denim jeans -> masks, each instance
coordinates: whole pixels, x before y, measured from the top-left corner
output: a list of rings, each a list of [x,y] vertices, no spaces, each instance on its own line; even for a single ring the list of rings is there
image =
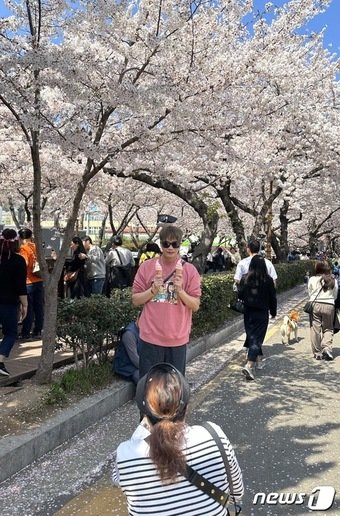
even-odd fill
[[[2,331],[3,337],[2,341],[0,345],[0,355],[5,355],[3,356],[8,357],[17,337],[18,305],[0,304],[0,322],[2,326]]]
[[[44,314],[43,305],[44,302],[43,297],[43,283],[44,282],[40,281],[35,283],[27,285],[27,290],[28,304],[27,315],[23,322],[22,327],[22,335],[26,337],[30,335],[34,319],[34,329],[33,333],[37,334],[41,333],[43,326],[43,312]]]
[[[103,292],[103,288],[105,280],[105,278],[96,278],[92,279],[89,279],[88,282],[88,295],[95,294],[102,294]]]

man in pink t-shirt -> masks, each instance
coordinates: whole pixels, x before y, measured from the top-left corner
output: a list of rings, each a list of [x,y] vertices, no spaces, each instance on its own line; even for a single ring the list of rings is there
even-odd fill
[[[160,362],[167,362],[173,364],[184,376],[186,360],[186,346],[189,341],[192,319],[192,313],[199,309],[201,292],[200,274],[192,264],[180,260],[179,251],[182,238],[182,231],[177,227],[165,224],[159,233],[162,252],[161,257],[150,259],[142,263],[135,277],[132,289],[132,301],[134,306],[144,305],[139,321],[141,345],[140,350],[140,377],[144,376],[153,365]]]

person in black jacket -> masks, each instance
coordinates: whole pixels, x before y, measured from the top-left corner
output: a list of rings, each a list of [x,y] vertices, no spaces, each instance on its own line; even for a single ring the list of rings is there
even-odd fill
[[[244,316],[244,322],[246,334],[246,340],[244,346],[248,348],[247,357],[247,362],[242,372],[248,380],[255,380],[255,366],[261,369],[262,350],[262,346],[268,326],[269,318],[268,311],[274,319],[277,312],[277,305],[276,292],[273,279],[269,276],[264,258],[256,254],[251,260],[248,273],[242,277],[239,286],[239,298],[243,300],[245,309]]]
[[[26,272],[26,263],[24,258],[18,254],[19,248],[19,240],[15,229],[4,229],[0,236],[0,323],[2,327],[3,338],[0,344],[0,376],[9,376],[9,373],[5,366],[4,361],[9,355],[17,337],[17,324],[25,318],[27,314],[27,309]]]
[[[79,236],[73,237],[71,242],[70,247],[72,251],[72,259],[67,267],[67,272],[75,272],[77,275],[75,280],[70,281],[66,281],[67,287],[69,288],[71,300],[75,298],[79,299],[85,295],[86,295],[85,279],[85,261],[87,258],[86,251],[84,247],[83,242]]]

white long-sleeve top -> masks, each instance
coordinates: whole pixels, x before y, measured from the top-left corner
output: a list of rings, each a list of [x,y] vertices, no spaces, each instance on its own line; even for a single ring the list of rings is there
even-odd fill
[[[150,433],[141,423],[135,431],[131,439],[120,444],[117,450],[116,464],[114,469],[112,478],[114,483],[120,486],[127,497],[129,514],[135,516],[147,515],[158,516],[224,516],[228,513],[220,504],[192,484],[182,476],[178,474],[178,482],[167,484],[162,483],[155,466],[149,457],[149,446],[146,440]],[[211,482],[215,484],[224,491],[229,492],[229,486],[222,457],[216,444],[210,433],[203,426],[188,426],[185,435],[185,445],[184,449],[188,464]],[[231,444],[222,430],[217,424],[211,423],[221,438],[230,466],[235,499],[242,497],[244,490],[242,475],[238,462]]]
[[[316,276],[311,276],[308,282],[308,292],[310,301],[314,301],[318,303],[330,304],[334,305],[338,292],[338,284],[336,280],[333,289],[329,289],[325,291],[323,289],[320,291],[322,284],[322,276],[314,275]]]

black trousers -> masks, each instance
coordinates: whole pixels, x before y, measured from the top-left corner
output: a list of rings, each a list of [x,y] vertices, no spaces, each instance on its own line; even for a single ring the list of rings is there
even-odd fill
[[[262,349],[262,345],[264,340],[268,325],[269,319],[269,315],[268,310],[255,310],[250,308],[246,308],[244,315],[244,322],[246,334],[246,339],[244,347],[248,348],[248,360],[252,362],[256,361],[257,357],[263,355]]]
[[[151,367],[160,362],[166,362],[171,364],[177,368],[185,376],[186,356],[187,345],[186,344],[174,347],[168,347],[151,344],[141,340],[140,343],[139,366],[140,379],[148,372]]]

